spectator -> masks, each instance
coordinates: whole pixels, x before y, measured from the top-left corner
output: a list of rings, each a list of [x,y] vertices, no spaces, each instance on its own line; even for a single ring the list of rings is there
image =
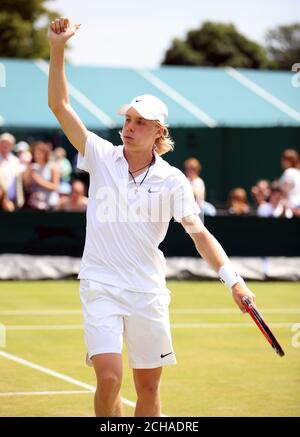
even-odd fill
[[[70,162],[66,157],[66,151],[65,149],[61,147],[57,147],[54,151],[54,159],[59,169],[60,175],[59,193],[64,195],[65,194],[70,194],[71,192],[71,185],[70,183],[71,179],[72,167]]]
[[[16,207],[21,208],[24,202],[23,187],[21,170],[20,166],[20,162],[18,158],[12,154],[12,150],[15,144],[15,137],[9,133],[4,133],[0,135],[0,184],[4,189],[9,200],[13,202]]]
[[[192,187],[195,199],[200,208],[202,213],[206,215],[212,216],[216,216],[216,208],[211,204],[205,200],[205,186],[204,182],[200,176],[202,168],[201,163],[195,158],[188,158],[184,163],[184,171]]]
[[[13,212],[15,209],[15,207],[12,201],[9,200],[5,191],[3,187],[0,184],[0,210],[4,211]]]
[[[13,150],[20,162],[20,166],[22,174],[25,170],[26,170],[28,166],[32,161],[32,155],[30,151],[30,147],[28,143],[24,141],[19,141],[15,146]]]
[[[229,194],[228,199],[228,213],[231,215],[248,215],[250,212],[250,208],[248,204],[246,191],[242,188],[238,187],[239,188],[232,189]]]
[[[59,171],[55,163],[50,162],[51,152],[51,147],[44,142],[39,141],[32,144],[32,151],[33,163],[30,164],[24,174],[24,182],[27,194],[26,206],[33,209],[46,210],[54,208],[58,203],[59,199],[58,195],[59,179]]]
[[[283,153],[281,159],[281,164],[284,171],[280,179],[280,184],[285,198],[287,199],[289,207],[294,208],[300,207],[300,163],[299,154],[296,150],[292,149],[286,149]]]
[[[293,218],[293,212],[287,204],[286,199],[284,199],[283,193],[279,183],[276,180],[271,187],[271,193],[269,202],[265,202],[258,207],[257,211],[257,215],[261,217],[280,217]]]
[[[270,197],[271,191],[271,185],[269,181],[264,179],[260,179],[262,180],[257,181],[256,185],[251,188],[251,192],[257,207],[262,204],[268,202]]]
[[[190,158],[184,161],[184,171],[187,178],[191,184],[196,201],[201,209],[205,196],[205,186],[204,182],[200,176],[202,168],[201,163],[195,158]]]
[[[57,209],[63,211],[85,211],[87,207],[87,203],[88,199],[85,195],[85,187],[83,183],[79,180],[76,180],[72,182],[72,190],[71,194],[67,197],[61,199]]]

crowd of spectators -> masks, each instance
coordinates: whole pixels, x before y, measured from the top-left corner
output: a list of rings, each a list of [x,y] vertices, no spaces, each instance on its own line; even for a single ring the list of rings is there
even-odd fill
[[[65,149],[58,147],[54,149],[51,143],[47,141],[36,141],[29,145],[28,143],[23,141],[16,143],[15,137],[9,133],[4,133],[0,135],[0,210],[11,211],[25,209],[45,211],[50,210],[77,211],[81,211],[85,210],[87,205],[86,188],[82,181],[76,179],[71,164],[67,158]]]
[[[300,217],[300,162],[299,153],[293,149],[287,149],[282,153],[281,160],[281,165],[283,172],[280,178],[271,182],[267,180],[260,180],[252,188],[251,192],[255,203],[257,215],[261,217],[282,217],[291,218],[294,216]]]
[[[278,180],[270,181],[263,179],[258,181],[251,189],[252,202],[249,202],[246,190],[242,187],[236,187],[229,191],[226,208],[217,209],[205,200],[205,184],[203,180],[200,176],[202,168],[201,164],[198,159],[191,157],[184,162],[184,171],[191,184],[194,193],[195,199],[205,215],[211,215],[222,214],[239,216],[252,215],[256,215],[260,217],[282,217],[291,218],[295,216],[300,218],[300,162],[299,153],[293,149],[287,149],[283,151],[281,158],[281,164],[283,172]]]
[[[9,133],[2,133],[0,137],[0,209],[11,212],[21,209],[63,211],[83,211],[87,208],[86,185],[78,177],[67,157],[66,150],[60,146],[53,149],[51,142],[45,141],[36,141],[29,145],[26,141],[16,142],[15,137]],[[272,181],[261,179],[251,189],[252,202],[248,201],[246,190],[242,187],[236,187],[229,191],[226,208],[217,208],[211,203],[206,200],[206,191],[205,184],[201,176],[202,166],[198,159],[192,157],[184,161],[184,172],[191,184],[196,200],[204,214],[212,216],[222,214],[239,216],[250,215],[256,215],[260,217],[282,217],[291,218],[295,216],[300,217],[300,164],[299,153],[293,149],[286,149],[282,154],[281,158],[282,174],[278,180]]]

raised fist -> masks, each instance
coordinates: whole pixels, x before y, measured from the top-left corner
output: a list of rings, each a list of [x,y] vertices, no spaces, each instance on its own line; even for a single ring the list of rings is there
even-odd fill
[[[51,43],[61,43],[65,44],[69,38],[71,38],[76,32],[80,26],[80,24],[75,24],[75,25],[71,27],[69,18],[62,17],[56,19],[50,23],[48,35]]]

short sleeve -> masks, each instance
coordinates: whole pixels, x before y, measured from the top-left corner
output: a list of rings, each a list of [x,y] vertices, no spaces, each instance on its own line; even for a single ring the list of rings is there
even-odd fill
[[[190,183],[184,174],[179,170],[174,174],[174,180],[172,184],[172,214],[174,218],[177,222],[181,222],[183,218],[193,214],[200,214],[200,208],[195,200],[192,188]]]
[[[77,167],[82,170],[92,173],[94,169],[98,169],[101,164],[101,160],[113,154],[114,148],[113,144],[92,132],[88,132],[88,134],[85,145],[85,151],[84,156],[80,153],[78,154]]]

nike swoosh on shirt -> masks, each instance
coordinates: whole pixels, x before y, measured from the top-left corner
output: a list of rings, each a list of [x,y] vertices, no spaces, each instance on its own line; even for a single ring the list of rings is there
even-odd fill
[[[161,358],[163,358],[173,353],[174,352],[172,352],[165,354],[161,354]]]

